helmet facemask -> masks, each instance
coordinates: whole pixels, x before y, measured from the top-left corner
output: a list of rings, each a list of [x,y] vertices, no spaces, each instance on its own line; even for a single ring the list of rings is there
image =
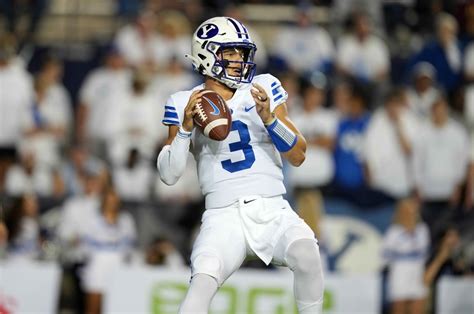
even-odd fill
[[[256,64],[253,62],[256,49],[256,46],[252,43],[239,42],[229,43],[219,43],[210,41],[207,45],[206,49],[214,55],[214,64],[211,68],[211,73],[208,74],[231,88],[237,88],[245,84],[251,83],[256,71]],[[237,61],[226,59],[222,52],[231,49],[237,50],[242,56],[241,61]]]

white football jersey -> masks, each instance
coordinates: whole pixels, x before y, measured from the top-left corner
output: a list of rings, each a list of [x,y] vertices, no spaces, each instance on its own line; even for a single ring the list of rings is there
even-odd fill
[[[202,192],[206,199],[206,208],[216,208],[228,206],[241,197],[249,195],[259,195],[267,197],[284,194],[286,190],[283,184],[282,160],[255,108],[256,104],[251,94],[251,84],[237,90],[232,98],[226,102],[232,113],[232,126],[230,134],[224,141],[214,141],[203,135],[199,128],[194,128],[192,136],[192,151],[197,163],[198,175]],[[184,110],[193,91],[204,88],[204,83],[190,90],[174,93],[168,100],[165,106],[165,113],[163,121],[164,125],[180,125],[183,120]],[[285,102],[288,96],[278,79],[269,74],[263,74],[255,77],[252,81],[262,86],[270,99],[270,107],[272,111],[279,105]]]

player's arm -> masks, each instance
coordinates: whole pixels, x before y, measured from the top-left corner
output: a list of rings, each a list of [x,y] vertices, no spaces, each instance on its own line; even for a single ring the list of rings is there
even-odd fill
[[[259,84],[254,84],[254,88],[251,92],[256,104],[257,111],[276,147],[293,166],[300,166],[305,159],[306,145],[306,141],[301,133],[289,118],[286,103],[283,103],[277,106],[272,113],[270,109],[270,100],[264,89]]]
[[[184,111],[184,117],[181,126],[173,125],[169,125],[169,133],[166,142],[157,159],[157,167],[160,175],[160,179],[167,185],[174,185],[185,171],[188,154],[191,141],[190,140],[194,125],[193,118],[196,113],[195,106],[200,100],[201,96],[200,91],[194,91],[191,95],[187,105]]]

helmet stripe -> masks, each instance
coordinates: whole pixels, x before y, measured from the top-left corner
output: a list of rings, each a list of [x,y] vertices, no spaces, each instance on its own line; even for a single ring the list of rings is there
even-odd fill
[[[242,32],[239,27],[237,23],[234,19],[230,18],[228,18],[228,19],[234,27],[235,28],[239,38],[242,38]]]

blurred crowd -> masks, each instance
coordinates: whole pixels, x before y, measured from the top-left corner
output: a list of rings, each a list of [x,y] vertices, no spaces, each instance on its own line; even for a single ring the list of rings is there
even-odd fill
[[[474,1],[413,0],[351,1],[327,1],[302,2],[296,6],[294,20],[274,28],[271,38],[259,36],[258,23],[247,23],[258,48],[256,59],[259,72],[270,72],[278,77],[289,95],[287,103],[291,118],[305,136],[308,146],[305,163],[299,168],[285,167],[288,193],[299,213],[315,231],[324,250],[325,238],[322,228],[325,198],[339,198],[365,211],[389,204],[394,207],[394,221],[385,234],[381,255],[389,269],[388,286],[392,313],[419,313],[426,305],[427,289],[442,274],[472,275],[474,268],[474,233],[469,229],[474,209]],[[42,9],[35,10],[25,34],[16,32],[12,1],[0,0],[0,8],[5,26],[0,33],[0,258],[17,263],[40,259],[60,261],[65,273],[63,285],[87,293],[87,303],[64,287],[61,306],[97,312],[109,271],[125,262],[186,268],[191,245],[204,206],[191,155],[185,176],[172,188],[160,182],[155,165],[157,156],[168,134],[161,122],[167,97],[173,92],[191,88],[200,82],[184,55],[189,52],[193,29],[211,14],[232,16],[246,23],[239,4],[227,1],[192,1],[188,3],[161,1],[118,1],[118,14],[128,18],[102,50],[101,65],[88,73],[74,99],[64,85],[64,61],[51,49],[41,57],[31,73],[31,65],[19,53],[23,45],[35,45],[34,34],[48,1],[32,1]],[[308,13],[315,5],[323,5],[329,16],[327,25],[317,25]],[[265,4],[265,1],[244,1],[251,4]],[[419,282],[407,285],[415,277]]]

